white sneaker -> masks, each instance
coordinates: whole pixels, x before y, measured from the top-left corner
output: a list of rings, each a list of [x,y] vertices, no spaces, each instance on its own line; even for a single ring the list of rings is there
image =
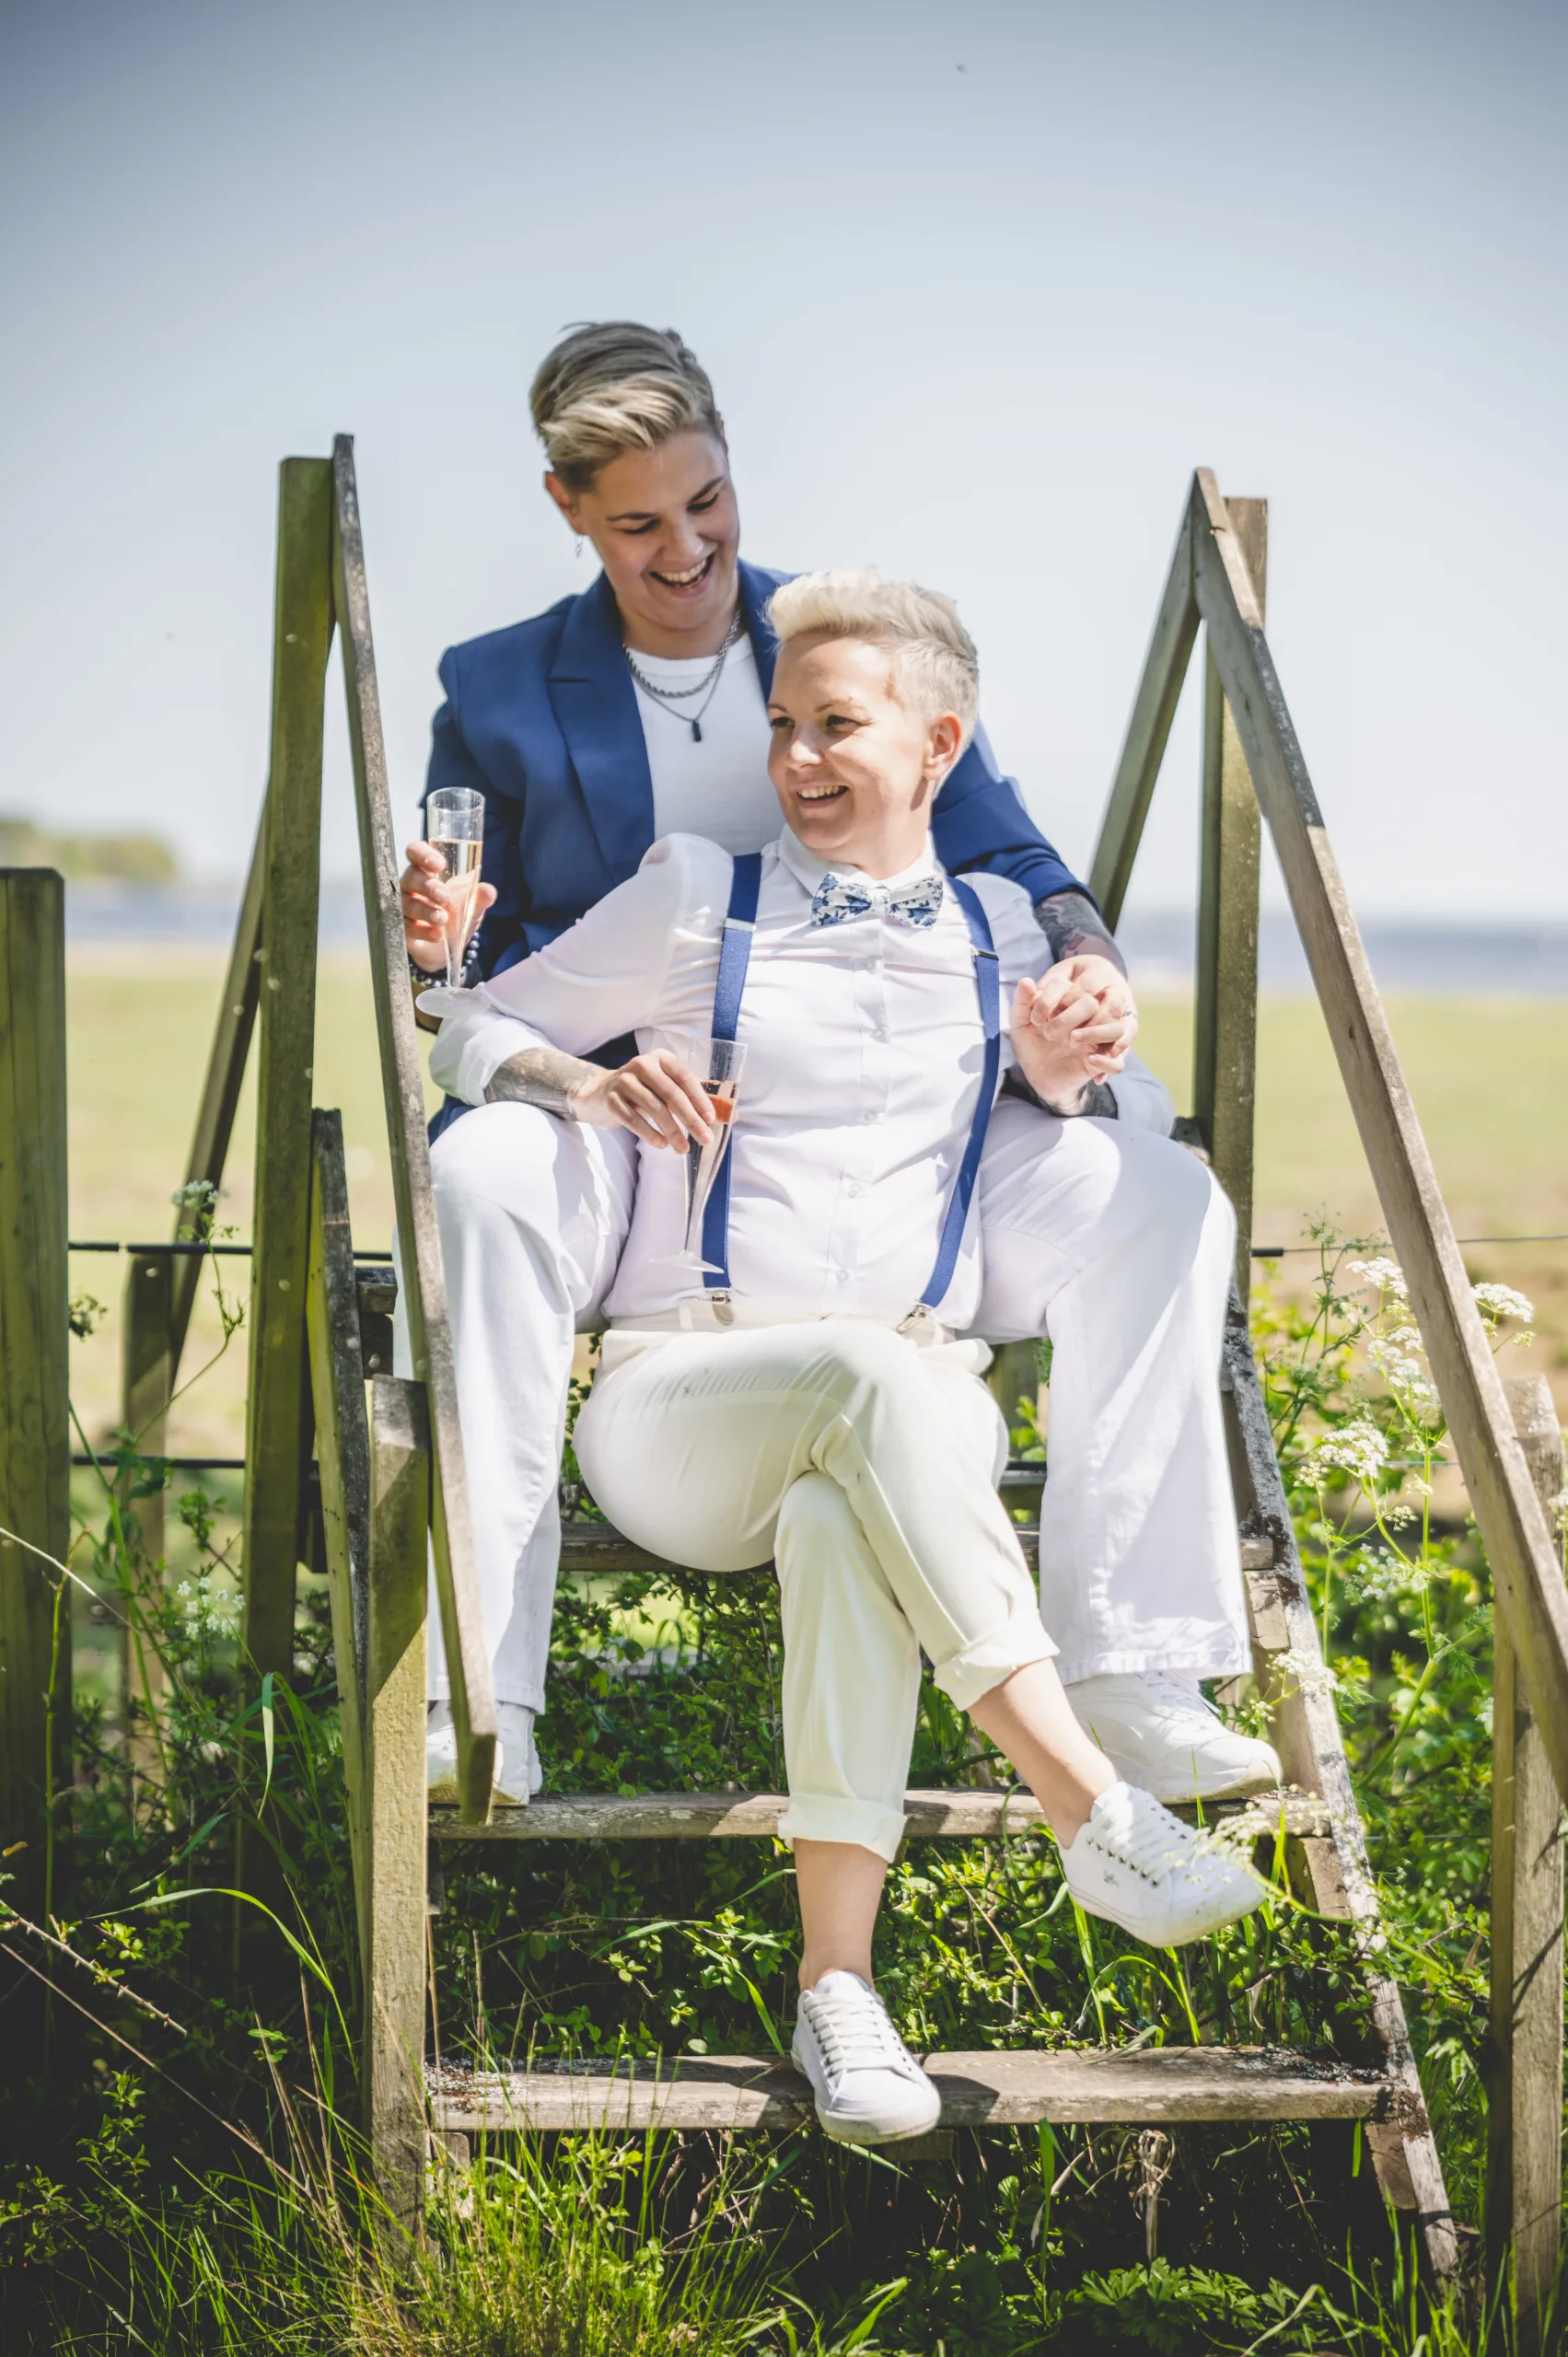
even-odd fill
[[[896,2032],[881,1997],[856,1973],[837,1969],[823,1976],[812,1990],[801,1993],[792,2048],[794,2058],[813,2086],[818,2119],[830,2138],[861,2144],[880,2144],[919,2136],[934,2129],[940,2116],[940,2094]]]
[[[1196,1831],[1180,1821],[1146,1792],[1121,1782],[1101,1794],[1073,1842],[1060,1852],[1070,1894],[1086,1912],[1109,1920],[1156,1947],[1174,1947],[1204,1936],[1252,1911],[1266,1895],[1266,1887],[1249,1866],[1220,1846],[1213,1833]]]
[[[493,1774],[493,1800],[498,1805],[518,1806],[526,1804],[502,1784],[505,1763],[509,1757],[517,1765],[513,1772],[527,1797],[540,1791],[543,1780],[533,1738],[533,1712],[524,1706],[504,1703],[497,1705],[498,1737]],[[456,1736],[449,1703],[442,1700],[428,1705],[425,1751],[427,1798],[437,1805],[455,1805],[459,1798]]]
[[[1196,1678],[1179,1673],[1153,1672],[1093,1677],[1076,1682],[1064,1689],[1079,1723],[1098,1743],[1122,1778],[1165,1803],[1221,1799],[1276,1788],[1282,1781],[1281,1763],[1272,1745],[1227,1728],[1203,1693]]]

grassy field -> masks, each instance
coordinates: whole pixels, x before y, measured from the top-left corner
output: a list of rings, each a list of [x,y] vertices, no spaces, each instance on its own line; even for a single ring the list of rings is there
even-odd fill
[[[170,1233],[170,1191],[180,1180],[221,984],[223,961],[210,953],[78,952],[69,972],[71,1232],[74,1237],[155,1240]],[[1568,1006],[1457,998],[1391,1001],[1394,1032],[1460,1237],[1531,1236],[1568,1230]],[[1280,997],[1263,1004],[1256,1243],[1295,1244],[1305,1218],[1323,1209],[1357,1232],[1377,1225],[1377,1204],[1315,1001]],[[342,956],[323,962],[314,1074],[316,1102],[342,1109],[356,1242],[383,1245],[390,1233],[391,1198],[367,966]],[[1546,1368],[1568,1408],[1568,1243],[1476,1246],[1466,1254],[1473,1274],[1514,1283],[1536,1299],[1542,1327],[1532,1362]],[[110,1310],[92,1341],[76,1346],[77,1405],[96,1435],[116,1416],[122,1260],[83,1256],[73,1264],[73,1290],[95,1294]],[[243,1369],[239,1347],[177,1412],[170,1446],[192,1452],[238,1451]],[[1184,1108],[1190,1099],[1191,1004],[1175,997],[1145,1002],[1142,1049]],[[232,1152],[222,1214],[242,1240],[249,1235],[253,1129],[248,1099]],[[217,1328],[209,1312],[193,1339],[214,1344]],[[247,1283],[245,1263],[228,1262],[229,1283]]]

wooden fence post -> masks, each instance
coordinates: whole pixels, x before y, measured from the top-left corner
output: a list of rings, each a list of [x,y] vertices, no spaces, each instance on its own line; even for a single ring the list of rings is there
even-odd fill
[[[245,1593],[243,1643],[256,1673],[293,1674],[296,1585],[308,1409],[306,1383],[306,1314],[325,680],[331,634],[331,467],[328,461],[290,459],[281,468],[271,748],[261,924],[260,1027],[243,1546]]]
[[[181,1257],[166,1249],[133,1254],[127,1269],[122,1316],[122,1425],[139,1455],[157,1457],[167,1446],[167,1411],[173,1387],[174,1292]],[[123,1724],[132,1771],[144,1779],[157,1778],[161,1765],[156,1722],[164,1701],[166,1684],[162,1656],[144,1627],[144,1613],[156,1602],[166,1540],[165,1494],[162,1489],[132,1500],[130,1480],[120,1484],[121,1515],[135,1518],[145,1574],[124,1598],[125,1620],[121,1631]]]
[[[380,1376],[371,1381],[371,1511],[368,1673],[365,1734],[367,1762],[366,1887],[361,1914],[365,1931],[365,2096],[366,2128],[379,2189],[392,2219],[408,2230],[416,2219],[423,2183],[426,2138],[424,2075],[426,1939],[426,1810],[424,1794],[425,1627],[431,1472],[430,1443],[423,1386]]]
[[[52,869],[0,869],[0,1527],[64,1562],[69,1544],[68,1301],[64,882]],[[51,1812],[69,1776],[71,1596],[58,1589],[60,1574],[13,1539],[0,1538],[0,1851],[27,1846],[6,1864],[19,1905],[35,1915],[55,1893],[48,1887]]]
[[[1495,1621],[1493,1684],[1491,2003],[1492,2078],[1489,2093],[1486,2236],[1490,2281],[1496,2286],[1512,2253],[1516,2280],[1518,2357],[1534,2357],[1544,2343],[1545,2312],[1559,2258],[1562,2218],[1564,1868],[1562,1801],[1507,1632],[1499,1614]],[[1538,1494],[1554,1525],[1561,1512],[1565,1474],[1562,1436],[1550,1385],[1542,1374],[1510,1379],[1504,1388]]]
[[[1254,1152],[1259,926],[1261,818],[1249,767],[1211,653],[1204,653],[1203,760],[1194,1043],[1193,1111],[1215,1176],[1235,1207],[1237,1221],[1237,1281],[1243,1302],[1249,1296]],[[1267,502],[1260,499],[1227,497],[1225,504],[1262,615],[1267,558]]]

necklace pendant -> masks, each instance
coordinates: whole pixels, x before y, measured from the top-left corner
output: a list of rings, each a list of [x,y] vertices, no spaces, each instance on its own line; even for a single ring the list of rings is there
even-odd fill
[[[703,735],[699,721],[694,718],[691,725],[693,741],[699,743],[703,742]]]

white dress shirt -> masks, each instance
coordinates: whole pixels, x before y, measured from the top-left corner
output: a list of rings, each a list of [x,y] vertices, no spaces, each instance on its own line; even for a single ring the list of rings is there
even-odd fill
[[[945,1213],[981,1088],[984,1044],[970,936],[952,889],[927,929],[895,922],[880,908],[830,926],[810,923],[812,896],[827,870],[787,830],[764,853],[758,915],[738,1036],[748,1051],[732,1138],[729,1264],[738,1316],[767,1321],[849,1314],[897,1325],[914,1308],[932,1272]],[[580,1056],[631,1029],[643,1051],[707,1039],[733,861],[706,839],[677,834],[653,844],[639,870],[552,944],[473,992],[427,993],[424,1004],[443,1017],[430,1068],[440,1086],[475,1104],[499,1064],[526,1047],[546,1043]],[[703,1289],[679,1254],[684,1230],[684,1176],[678,1155],[642,1144],[635,1213],[606,1310],[614,1322],[682,1323],[679,1304]],[[1013,1060],[1005,1025],[1018,978],[1039,976],[1052,961],[1026,890],[989,873],[969,878],[986,909],[1001,966],[1005,1067]],[[973,1206],[954,1278],[939,1308],[943,1325],[960,1330],[972,1320],[981,1283],[979,1225]],[[931,847],[893,883],[932,872]]]

